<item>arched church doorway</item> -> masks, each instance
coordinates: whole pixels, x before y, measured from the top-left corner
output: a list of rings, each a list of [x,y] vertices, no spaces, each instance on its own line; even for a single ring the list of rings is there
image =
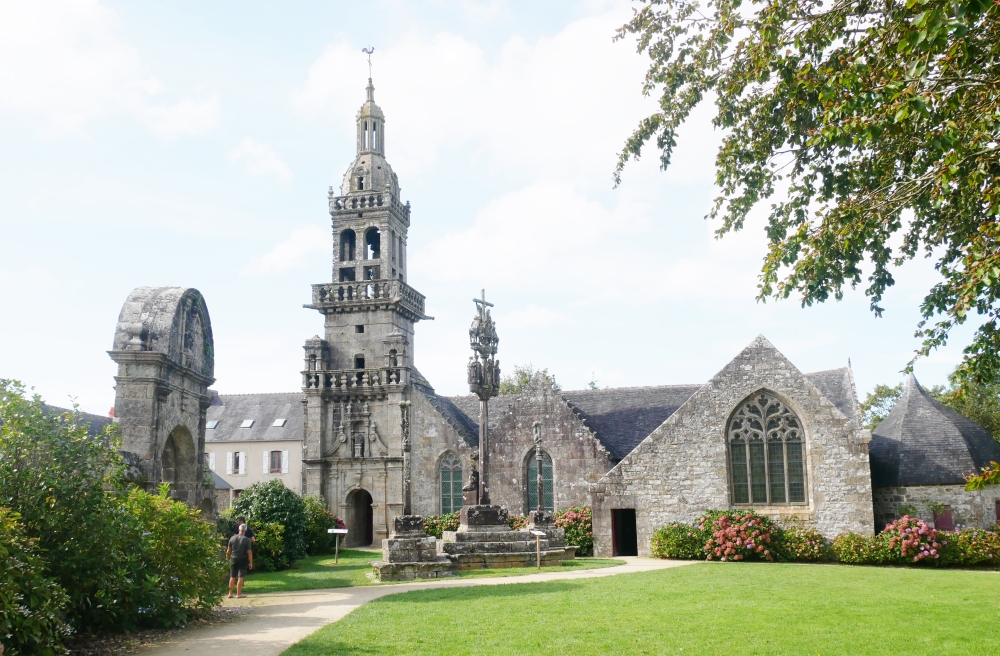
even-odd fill
[[[374,540],[372,498],[370,493],[362,488],[352,492],[348,497],[348,501],[350,512],[348,527],[348,532],[347,546],[370,546]]]

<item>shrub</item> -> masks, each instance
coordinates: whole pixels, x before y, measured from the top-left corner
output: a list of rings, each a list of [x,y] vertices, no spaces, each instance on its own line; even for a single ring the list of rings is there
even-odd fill
[[[529,522],[528,518],[524,516],[516,515],[509,515],[509,519],[508,522],[511,529],[515,531],[520,530],[526,529]]]
[[[281,523],[253,523],[251,527],[254,533],[254,541],[252,546],[254,571],[268,572],[286,568],[290,565],[286,552],[284,538],[285,528]]]
[[[277,568],[288,566],[306,555],[307,516],[305,503],[300,496],[288,488],[278,478],[265,482],[255,483],[246,488],[232,504],[232,515],[245,516],[256,534],[259,526],[263,527],[268,524],[279,524],[283,526],[283,549],[273,562]],[[259,536],[254,535],[259,543]]]
[[[868,564],[872,562],[872,548],[873,538],[853,533],[846,533],[837,536],[832,542],[831,548],[837,561],[849,564]]]
[[[942,559],[947,564],[954,564],[965,566],[997,565],[1000,561],[1000,536],[995,532],[978,529],[967,529],[944,534],[940,536],[944,545]]]
[[[578,546],[577,554],[583,556],[591,555],[593,551],[593,535],[592,512],[591,508],[586,506],[579,506],[557,511],[554,517],[555,527],[565,529],[565,544]]]
[[[776,559],[777,538],[781,532],[769,518],[759,515],[752,510],[738,511],[712,511],[699,518],[695,525],[711,532],[705,546],[708,560],[735,561],[761,559],[772,561]]]
[[[22,526],[17,522],[18,515],[7,508],[0,508],[0,652],[12,656],[23,654],[50,654],[65,653],[60,642],[72,632],[63,621],[63,611],[68,602],[68,596],[56,583],[45,576],[44,563],[39,555],[35,540],[25,537]]]
[[[822,535],[818,531],[799,525],[795,525],[781,529],[779,552],[783,559],[799,562],[813,562],[829,559],[829,550]]]
[[[346,528],[344,521],[331,513],[324,498],[312,495],[303,497],[306,511],[306,550],[311,555],[325,554],[333,551],[335,535],[328,533],[328,528]]]
[[[226,567],[221,558],[213,524],[200,520],[200,513],[183,503],[169,498],[169,484],[163,484],[155,495],[139,489],[131,489],[124,500],[125,507],[135,524],[135,544],[141,555],[140,577],[142,594],[134,596],[140,623],[147,626],[172,627],[185,625],[191,613],[208,611],[219,603],[223,592]]]
[[[888,546],[890,562],[929,562],[940,561],[942,544],[938,540],[939,531],[932,527],[922,520],[905,516],[887,525],[884,532],[875,537],[876,545],[887,542]]]
[[[692,559],[703,559],[705,555],[704,547],[708,536],[704,530],[700,530],[693,525],[678,522],[674,522],[656,530],[651,539],[651,550],[652,556],[657,558]]]
[[[460,525],[460,519],[458,511],[446,514],[435,516],[429,516],[424,518],[424,531],[429,535],[441,539],[444,531],[456,531]]]

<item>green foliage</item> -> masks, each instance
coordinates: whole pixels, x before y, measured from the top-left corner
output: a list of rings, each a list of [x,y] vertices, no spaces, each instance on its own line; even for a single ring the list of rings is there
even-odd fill
[[[639,156],[644,145],[654,140],[664,169],[670,164],[679,128],[696,105],[714,95],[716,107],[715,126],[725,134],[716,159],[716,182],[721,191],[709,215],[722,220],[717,235],[741,229],[754,206],[768,204],[767,233],[770,245],[762,267],[759,298],[800,296],[803,306],[843,296],[844,287],[865,284],[872,311],[879,316],[884,291],[896,282],[891,269],[920,255],[933,256],[942,278],[923,298],[917,335],[923,339],[918,357],[944,344],[951,330],[975,313],[984,317],[957,375],[987,382],[1000,378],[1000,203],[1000,153],[996,147],[1000,118],[1000,4],[986,0],[910,0],[875,4],[864,0],[758,0],[647,0],[617,36],[638,35],[638,48],[652,59],[642,92],[660,94],[658,111],[641,121],[619,156],[616,181],[628,159]]]
[[[139,552],[142,565],[136,577],[144,592],[135,599],[141,606],[136,609],[143,625],[162,627],[183,626],[192,613],[205,612],[217,605],[221,599],[226,568],[220,555],[215,526],[200,519],[200,512],[168,497],[169,485],[163,484],[156,496],[138,488],[129,490],[123,504],[134,527],[134,546]]]
[[[594,542],[593,535],[592,510],[589,506],[580,506],[554,512],[554,525],[565,530],[565,544],[578,546],[577,554],[583,556],[592,555]]]
[[[255,571],[268,572],[285,569],[290,566],[284,541],[285,527],[281,524],[273,522],[265,523],[250,522],[250,525],[254,532],[254,542],[252,546],[253,556],[253,566]]]
[[[544,382],[550,385],[556,390],[560,389],[553,375],[549,374],[548,369],[535,369],[531,363],[530,364],[515,366],[511,374],[502,376],[499,394],[504,395],[509,395],[518,394],[525,390],[535,376],[540,376]]]
[[[902,394],[904,385],[900,383],[895,386],[877,385],[860,404],[863,426],[869,430],[873,430],[887,417]]]
[[[335,548],[335,535],[328,533],[328,528],[346,528],[344,521],[334,515],[330,511],[326,501],[323,497],[311,495],[303,496],[306,513],[306,547],[309,555],[317,555],[329,553]]]
[[[955,564],[967,566],[997,566],[1000,562],[1000,535],[995,531],[986,531],[979,529],[966,529],[944,534],[944,540],[946,544],[942,558],[946,564]]]
[[[45,414],[40,397],[26,398],[25,388],[17,382],[0,380],[0,506],[7,506],[20,515],[24,534],[37,544],[47,576],[56,580],[63,592],[53,592],[52,604],[65,594],[65,622],[78,631],[130,630],[145,626],[166,627],[184,624],[192,613],[212,607],[219,600],[222,565],[214,527],[198,518],[198,512],[168,498],[166,486],[156,495],[123,486],[121,478],[123,467],[114,430],[93,438],[71,412],[60,416]]]
[[[284,527],[282,556],[275,560],[274,565],[279,568],[293,563],[306,555],[307,522],[306,505],[300,496],[288,488],[278,479],[254,483],[244,490],[232,505],[232,515],[245,517],[256,533],[258,526],[269,524],[279,524]]]
[[[996,440],[1000,441],[1000,381],[989,383],[979,383],[973,380],[961,379],[957,377],[956,372],[952,374],[953,380],[949,387],[937,386],[929,390],[929,394],[935,399],[978,424],[988,431]]]
[[[651,541],[651,553],[654,558],[669,559],[701,560],[705,558],[704,546],[708,538],[708,533],[692,525],[679,522],[673,522],[654,531]]]
[[[888,525],[883,533],[872,536],[864,536],[852,533],[842,534],[833,541],[832,549],[838,561],[849,564],[876,565],[949,565],[965,567],[996,566],[1000,563],[1000,536],[997,532],[978,529],[967,529],[956,531],[937,531],[922,521],[905,516],[899,520]]]
[[[825,540],[818,531],[799,525],[782,527],[779,542],[779,553],[782,560],[798,562],[815,562],[829,559],[831,554]]]
[[[66,593],[53,581],[46,577],[44,562],[38,552],[36,541],[25,537],[23,528],[18,522],[18,515],[6,508],[0,508],[0,652],[12,656],[23,654],[60,654],[65,652],[61,645],[63,639],[72,632],[63,620],[63,613],[68,601]]]
[[[429,516],[424,518],[424,529],[426,534],[441,540],[444,531],[456,531],[460,525],[460,517],[458,512],[435,516]]]
[[[529,522],[528,518],[524,516],[514,515],[509,515],[508,522],[511,530],[521,530],[526,529]]]

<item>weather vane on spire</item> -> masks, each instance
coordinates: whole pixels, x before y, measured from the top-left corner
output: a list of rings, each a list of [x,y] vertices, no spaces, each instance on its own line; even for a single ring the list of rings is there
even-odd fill
[[[362,52],[368,55],[369,74],[369,78],[371,78],[372,71],[372,67],[371,56],[374,51],[374,47],[369,45],[367,48],[362,48]]]

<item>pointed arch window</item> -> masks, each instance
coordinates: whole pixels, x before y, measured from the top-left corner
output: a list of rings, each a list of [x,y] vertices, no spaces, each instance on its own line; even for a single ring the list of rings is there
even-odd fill
[[[543,450],[542,472],[543,482],[543,510],[554,511],[554,487],[553,464],[552,460],[548,453]],[[536,454],[533,449],[527,456],[526,479],[527,503],[527,511],[536,510],[538,505],[537,490],[537,465]]]
[[[761,391],[743,401],[732,416],[727,427],[727,437],[730,465],[732,500],[735,505],[775,505],[806,503],[803,433],[801,422],[791,409],[770,392]]]
[[[441,461],[439,468],[441,491],[441,514],[461,511],[462,503],[462,467],[461,462],[455,454],[449,452]]]

